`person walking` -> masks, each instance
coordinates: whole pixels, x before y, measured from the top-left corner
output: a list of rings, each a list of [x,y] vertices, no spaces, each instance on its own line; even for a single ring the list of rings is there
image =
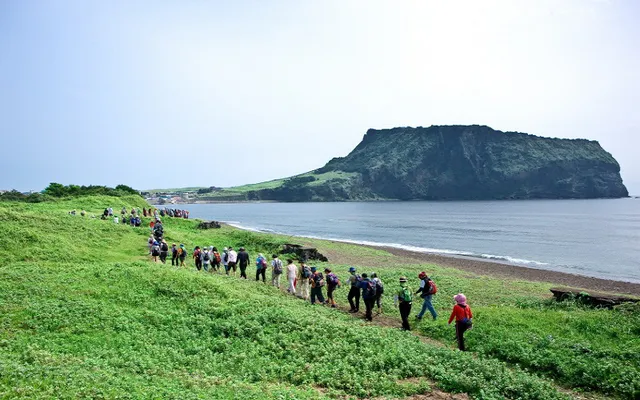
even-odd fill
[[[398,304],[400,314],[402,321],[402,329],[407,331],[411,330],[408,320],[411,312],[412,304],[412,292],[408,286],[406,277],[402,276],[399,279],[400,289],[395,297]]]
[[[272,269],[271,281],[272,285],[278,288],[280,288],[280,279],[283,272],[283,266],[281,261],[276,254],[273,254],[272,257],[273,258],[271,263]]]
[[[212,255],[211,259],[212,267],[212,272],[219,272],[222,259],[222,258],[219,252],[218,251],[217,247],[212,247],[211,251]]]
[[[172,265],[173,266],[179,266],[178,253],[178,249],[175,243],[172,243],[171,251],[172,255],[172,261],[171,259]]]
[[[262,276],[262,279],[263,283],[266,283],[266,277],[267,261],[263,254],[261,253],[257,256],[256,263],[256,281],[260,281],[260,276]]]
[[[372,282],[376,285],[375,305],[377,305],[377,313],[380,314],[382,313],[381,303],[383,292],[384,294],[384,285],[380,278],[379,279],[376,272],[372,273],[371,278]]]
[[[229,273],[231,269],[233,269],[234,275],[235,278],[236,274],[238,254],[233,250],[233,247],[229,246],[228,251],[228,265]]]
[[[211,256],[209,250],[206,246],[203,246],[202,257],[202,262],[203,268],[205,272],[209,272],[209,267],[211,259]]]
[[[325,272],[327,287],[327,294],[328,302],[333,309],[337,307],[334,297],[334,293],[335,289],[339,287],[340,283],[339,279],[336,274],[333,273],[330,268],[325,268]]]
[[[156,241],[154,241],[151,248],[151,252],[152,260],[155,262],[157,262],[158,257],[160,254],[160,247],[158,242]]]
[[[349,312],[354,313],[359,312],[360,296],[360,292],[359,283],[362,278],[356,274],[357,271],[355,267],[350,267],[349,270],[350,275],[348,281],[350,285],[350,290],[348,294],[348,300],[351,308]]]
[[[366,309],[365,318],[368,321],[372,321],[372,310],[375,303],[376,297],[376,286],[375,282],[371,281],[366,273],[362,273],[362,280],[358,283],[358,287],[362,290],[362,297],[365,304]]]
[[[192,256],[194,260],[196,268],[199,272],[202,268],[202,265],[201,250],[199,246],[196,246],[194,249],[193,255]]]
[[[298,281],[298,288],[299,292],[298,295],[305,300],[309,300],[310,294],[310,281],[312,274],[311,268],[303,261],[301,261],[301,265],[299,273],[300,273]]]
[[[324,277],[322,273],[318,271],[316,267],[311,267],[311,272],[312,274],[310,279],[311,281],[311,304],[315,304],[316,298],[322,305],[326,304],[323,294],[322,290],[326,283]]]
[[[422,309],[416,317],[420,321],[428,309],[434,321],[437,319],[437,314],[432,304],[432,297],[437,291],[437,287],[433,281],[427,275],[425,271],[421,271],[418,276],[420,280],[420,287],[415,294],[420,294],[420,296],[423,300]]]
[[[248,266],[250,258],[249,254],[248,254],[243,246],[239,250],[237,257],[237,261],[239,265],[240,269],[240,277],[246,279],[247,279],[246,270]]]
[[[169,248],[167,242],[166,244],[166,240],[163,239],[161,242],[160,247],[160,261],[164,264],[166,264],[166,260],[168,255],[168,252]]]
[[[229,265],[228,261],[229,257],[229,252],[227,247],[226,246],[223,250],[222,260],[226,275],[229,275]]]
[[[295,281],[297,277],[298,273],[298,269],[296,265],[294,264],[292,259],[288,259],[287,262],[287,271],[288,287],[287,291],[292,294],[294,295],[296,294]]]
[[[187,252],[184,244],[180,244],[178,251],[180,261],[180,265],[181,267],[185,267],[185,260],[187,256]]]
[[[459,350],[465,352],[464,334],[466,331],[472,328],[472,321],[473,315],[470,307],[466,302],[467,300],[465,294],[460,293],[453,297],[456,304],[455,304],[448,322],[449,325],[455,319],[456,336]]]

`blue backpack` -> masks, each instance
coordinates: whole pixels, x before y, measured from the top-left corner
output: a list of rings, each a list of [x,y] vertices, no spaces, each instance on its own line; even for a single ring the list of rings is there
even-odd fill
[[[368,281],[366,287],[364,287],[363,292],[363,297],[366,298],[372,298],[376,297],[376,291],[377,287],[376,283],[372,281]]]

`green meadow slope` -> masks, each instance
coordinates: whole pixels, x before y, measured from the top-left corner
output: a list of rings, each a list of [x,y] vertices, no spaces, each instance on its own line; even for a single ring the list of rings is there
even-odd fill
[[[334,254],[332,267],[344,278],[345,260],[354,260],[361,270],[371,270],[370,260],[384,260],[385,267],[376,267],[391,293],[401,273],[414,277],[417,271],[427,268],[440,284],[435,304],[442,318],[417,324],[413,333],[362,321],[339,311],[311,305],[261,283],[194,271],[151,262],[145,254],[148,229],[117,225],[112,222],[66,214],[70,209],[85,209],[98,215],[105,207],[145,206],[141,198],[95,196],[33,204],[0,202],[0,398],[86,398],[255,399],[400,398],[437,391],[466,394],[475,399],[560,399],[580,396],[573,390],[587,390],[591,396],[633,399],[640,397],[640,313],[637,309],[593,310],[574,303],[554,304],[547,299],[548,284],[498,280],[435,266],[402,264],[388,252],[351,245],[314,241],[321,251]],[[251,254],[275,252],[287,237],[246,232],[228,228],[199,232],[196,221],[166,218],[165,225],[166,239],[188,245],[246,246]],[[446,325],[451,295],[460,290],[467,292],[476,315],[475,328],[468,333],[469,353],[454,351],[452,327]],[[394,322],[399,318],[387,299],[386,318]],[[337,297],[344,305],[346,288],[337,290]]]

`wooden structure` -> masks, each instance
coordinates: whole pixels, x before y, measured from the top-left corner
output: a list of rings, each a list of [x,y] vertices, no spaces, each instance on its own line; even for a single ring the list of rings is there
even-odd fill
[[[614,295],[596,292],[585,292],[577,289],[567,288],[551,288],[550,290],[557,301],[561,301],[574,298],[577,299],[586,304],[610,308],[623,303],[633,303],[640,302],[640,299],[626,296]]]

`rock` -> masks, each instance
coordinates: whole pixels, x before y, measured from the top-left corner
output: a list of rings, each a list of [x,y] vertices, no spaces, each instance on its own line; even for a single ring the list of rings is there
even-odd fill
[[[318,252],[316,248],[309,247],[305,247],[301,245],[295,244],[284,244],[282,249],[281,254],[287,254],[294,253],[300,259],[304,261],[313,260],[318,260],[324,262],[328,261],[327,257]]]
[[[221,224],[217,221],[202,221],[198,226],[197,228],[200,229],[217,229],[221,228]]]
[[[594,306],[598,306],[610,308],[623,303],[635,303],[640,302],[640,299],[631,297],[606,294],[607,293],[591,292],[588,293],[577,289],[567,288],[551,288],[550,290],[553,294],[555,299],[558,301],[562,301],[574,298],[579,300],[580,302]]]

